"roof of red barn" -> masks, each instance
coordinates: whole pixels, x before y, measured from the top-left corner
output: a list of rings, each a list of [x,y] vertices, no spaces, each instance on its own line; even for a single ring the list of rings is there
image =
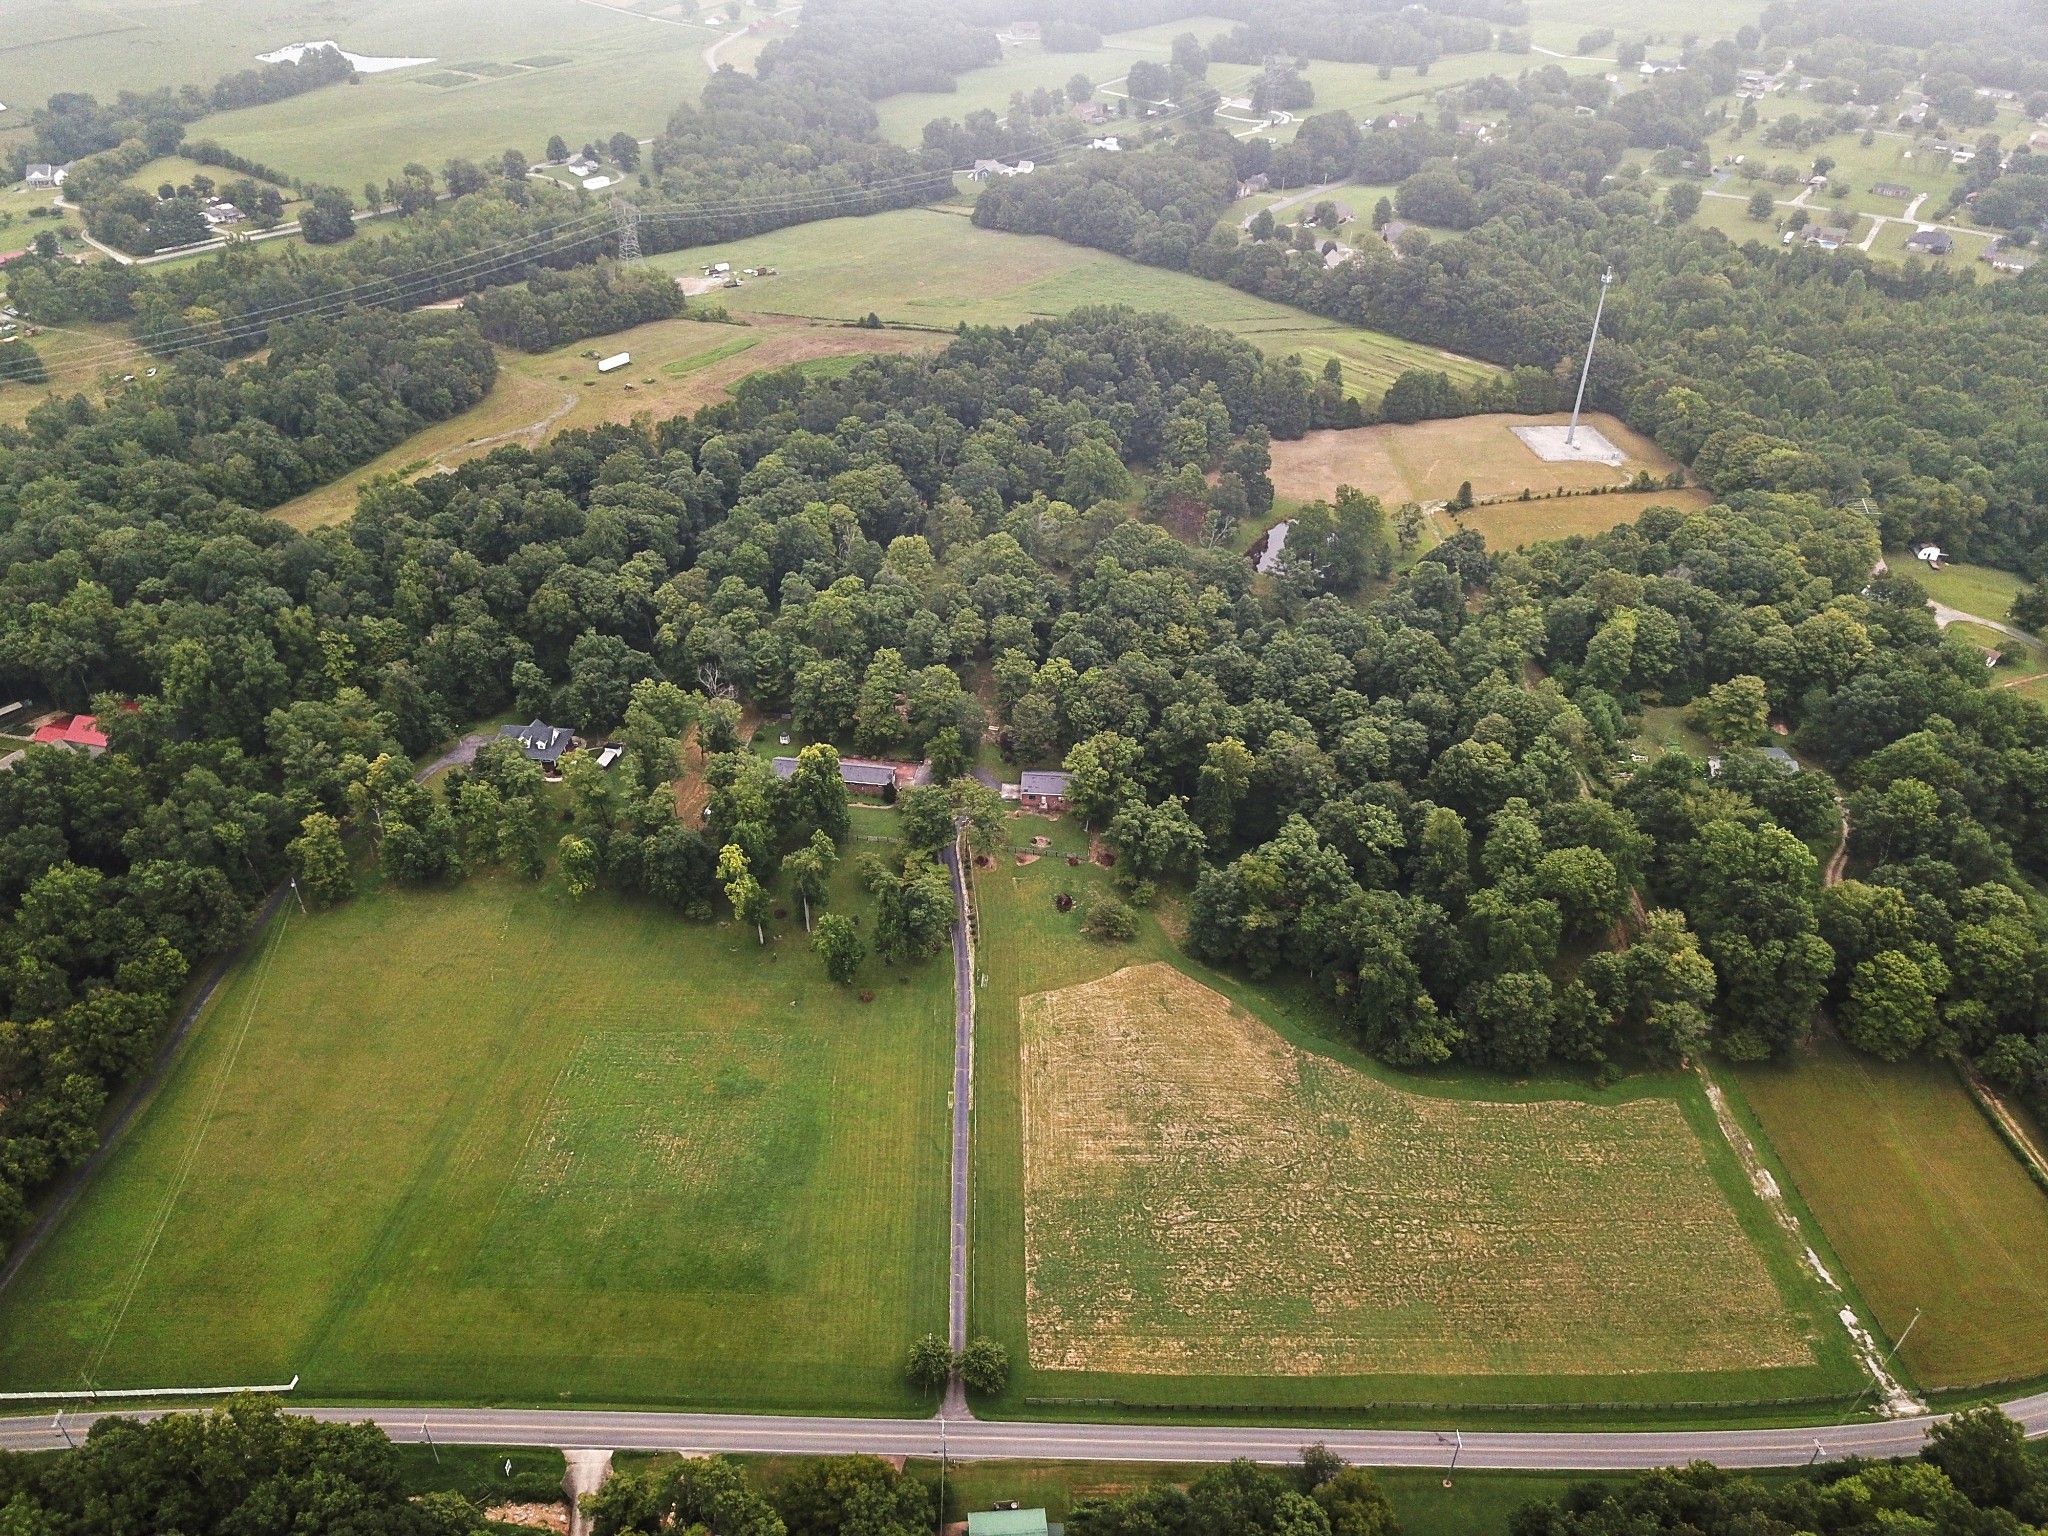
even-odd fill
[[[108,744],[108,737],[98,727],[94,715],[73,715],[64,722],[46,724],[35,731],[31,739],[35,743],[74,745],[105,748]]]

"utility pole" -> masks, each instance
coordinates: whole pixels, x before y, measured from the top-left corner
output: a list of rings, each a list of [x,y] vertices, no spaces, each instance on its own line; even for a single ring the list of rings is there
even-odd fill
[[[616,198],[613,203],[614,213],[618,234],[618,260],[622,263],[637,262],[641,256],[638,232],[639,209],[632,203],[622,198]]]
[[[1611,267],[1602,274],[1599,298],[1588,346],[1566,439],[1567,446],[1573,445],[1590,372],[1590,368],[1603,314],[1606,294],[1614,279]]]

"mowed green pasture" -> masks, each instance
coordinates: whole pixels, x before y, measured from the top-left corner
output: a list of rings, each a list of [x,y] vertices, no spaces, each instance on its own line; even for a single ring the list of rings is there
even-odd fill
[[[977,872],[979,993],[970,1329],[1005,1342],[1016,1374],[989,1413],[1094,1415],[1178,1404],[1220,1410],[1363,1410],[1367,1404],[1735,1401],[1853,1394],[1859,1382],[1831,1313],[1748,1188],[1696,1085],[1683,1076],[1639,1077],[1605,1092],[1565,1079],[1526,1083],[1462,1072],[1420,1078],[1391,1073],[1317,1032],[1324,1015],[1308,997],[1244,985],[1187,961],[1172,938],[1185,919],[1174,897],[1144,915],[1137,942],[1107,947],[1079,936],[1079,917],[1109,877],[1085,861],[1086,838],[1074,819],[1014,821],[1026,865],[1007,857]],[[1417,1218],[1415,1252],[1383,1249],[1384,1220],[1414,1194],[1394,1187],[1356,1207],[1353,1222],[1329,1226],[1310,1180],[1280,1178],[1248,1155],[1272,1210],[1315,1207],[1289,1247],[1286,1223],[1253,1214],[1243,1243],[1229,1233],[1247,1192],[1214,1187],[1206,1135],[1150,1126],[1145,1116],[1101,1126],[1105,1147],[1154,1143],[1183,1150],[1138,1179],[1148,1204],[1120,1211],[1132,1242],[1111,1304],[1093,1267],[1067,1265],[1056,1244],[1032,1250],[1030,1205],[1047,1186],[1026,1150],[1027,1041],[1046,1039],[1029,998],[1163,960],[1250,1013],[1313,1063],[1302,1070],[1302,1126],[1340,1138],[1353,1091],[1475,1137],[1464,1163],[1478,1182],[1502,1188],[1596,1162],[1584,1222],[1618,1220],[1630,1234],[1629,1254],[1559,1275],[1533,1191],[1528,1219],[1498,1226],[1478,1213],[1488,1196],[1462,1183]],[[1218,1363],[1286,1348],[1328,1326],[1320,1288],[1275,1291],[1274,1276],[1301,1276],[1343,1254],[1360,1275],[1415,1277],[1414,1253],[1443,1244],[1451,1266],[1473,1265],[1474,1291],[1527,1284],[1521,1325],[1479,1316],[1431,1335],[1426,1299],[1382,1297],[1356,1310],[1356,1332],[1324,1341],[1325,1364],[1303,1355],[1288,1369],[1238,1372]],[[1665,1369],[1655,1357],[1664,1335],[1597,1303],[1595,1288],[1640,1288],[1648,1309],[1712,1291],[1752,1311],[1756,1327],[1731,1329],[1721,1355],[1696,1332],[1684,1345],[1697,1369]],[[1196,1213],[1217,1226],[1202,1266],[1238,1266],[1203,1298],[1175,1297],[1177,1267],[1149,1265]],[[1694,1215],[1725,1227],[1721,1249],[1752,1277],[1723,1289],[1724,1274],[1657,1261]],[[1563,1159],[1512,1129],[1561,1112],[1591,1128],[1587,1146]],[[1084,1245],[1134,1187],[1112,1156],[1099,1171],[1100,1211],[1068,1246]],[[1117,1369],[1051,1366],[1042,1358],[1047,1318],[1078,1359],[1121,1359]],[[1531,1342],[1568,1338],[1572,1363],[1524,1370]],[[1187,1075],[1161,1086],[1161,1103],[1222,1090]],[[1406,1359],[1396,1368],[1344,1369],[1344,1363],[1400,1346]],[[1657,1122],[1656,1145],[1631,1145],[1622,1125]],[[1764,1334],[1778,1338],[1783,1365],[1757,1365]],[[1582,1234],[1587,1252],[1616,1235],[1613,1224]],[[1100,1351],[1104,1319],[1126,1337]],[[1056,911],[1061,890],[1078,897],[1075,912]],[[1686,1185],[1681,1219],[1668,1174]],[[1578,1288],[1586,1307],[1559,1298],[1560,1287]]]
[[[2048,1374],[2048,1201],[1945,1064],[1919,1061],[1889,1066],[1825,1039],[1790,1064],[1741,1069],[1740,1085],[1805,1201],[1885,1332],[1895,1341],[1913,1324],[1899,1351],[1920,1385],[1933,1389],[1979,1385]]]
[[[482,876],[452,890],[377,890],[328,913],[282,915],[215,1001],[158,1097],[62,1226],[0,1303],[0,1379],[14,1389],[300,1381],[311,1398],[670,1404],[741,1409],[906,1411],[900,1361],[911,1339],[945,1322],[951,967],[943,958],[897,973],[871,962],[861,978],[873,1004],[827,982],[795,914],[774,922],[765,951],[750,932],[602,896],[575,905],[557,887]],[[835,899],[861,911],[848,859]]]
[[[372,179],[380,186],[413,160],[437,170],[452,155],[490,162],[510,147],[535,160],[555,133],[573,146],[623,130],[643,139],[655,136],[678,105],[696,102],[707,77],[699,53],[712,34],[701,29],[650,24],[561,0],[542,0],[537,9],[573,11],[573,29],[559,47],[571,62],[438,86],[423,82],[424,69],[366,76],[354,87],[337,87],[208,119],[199,130],[237,152],[305,180],[336,183],[353,191]],[[523,57],[545,39],[521,38],[525,28],[514,24],[513,37],[468,45],[490,47],[490,63]]]
[[[2007,623],[2010,604],[2027,582],[2015,573],[1983,566],[1947,561],[1936,571],[1915,557],[1910,549],[1895,549],[1884,553],[1888,569],[1915,579],[1935,602],[1986,619]]]
[[[512,146],[537,159],[551,133],[577,144],[624,129],[643,139],[656,134],[678,104],[696,101],[708,74],[700,53],[721,34],[705,26],[651,20],[568,0],[525,0],[513,7],[486,0],[288,0],[282,7],[249,0],[208,0],[202,17],[188,4],[149,0],[116,6],[54,0],[16,0],[0,40],[0,98],[18,111],[60,90],[85,90],[106,99],[123,89],[210,84],[224,74],[255,66],[255,55],[292,43],[332,39],[351,53],[374,57],[432,57],[433,64],[364,76],[355,86],[327,88],[285,101],[211,116],[191,127],[190,137],[209,139],[291,176],[359,190],[367,179],[381,184],[413,160],[438,168],[450,155],[493,159]],[[423,82],[454,72],[465,82],[442,86]],[[521,63],[558,58],[567,61],[536,68]]]
[[[732,243],[651,258],[663,269],[683,273],[720,259],[736,267],[773,266],[779,274],[712,297],[733,310],[850,320],[874,313],[885,322],[950,329],[960,323],[1013,325],[1090,305],[1124,304],[1232,332],[1274,357],[1298,354],[1317,371],[1330,356],[1343,361],[1348,389],[1374,401],[1401,371],[1436,367],[1463,383],[1492,372],[1491,365],[1312,316],[1205,279],[1161,269],[1044,236],[1016,235],[982,229],[955,213],[918,209],[807,224]]]

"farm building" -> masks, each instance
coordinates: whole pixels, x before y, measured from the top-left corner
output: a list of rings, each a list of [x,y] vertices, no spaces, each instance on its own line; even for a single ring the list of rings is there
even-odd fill
[[[560,758],[574,745],[574,734],[569,728],[551,726],[537,719],[523,727],[508,725],[501,728],[500,738],[514,740],[528,759],[551,771],[558,768]]]
[[[1914,196],[1913,189],[1903,184],[1888,182],[1879,182],[1872,186],[1870,190],[1872,195],[1897,200],[1909,200]]]
[[[1064,772],[1050,771],[1026,771],[1020,775],[1020,803],[1024,809],[1043,812],[1062,812],[1068,808],[1067,796],[1071,776]]]
[[[1103,103],[1091,100],[1077,104],[1073,109],[1075,114],[1082,122],[1093,125],[1098,125],[1108,122],[1109,114]]]
[[[1938,229],[1925,229],[1917,231],[1906,239],[1905,246],[1909,252],[1938,256],[1946,256],[1954,250],[1954,238],[1945,231]]]
[[[34,743],[61,746],[97,757],[108,748],[108,738],[97,725],[95,715],[79,714],[43,725],[34,732],[31,739]]]
[[[52,188],[61,186],[66,179],[68,168],[46,164],[31,164],[26,168],[25,179],[27,186],[33,189]]]
[[[842,758],[839,765],[840,777],[850,792],[882,799],[897,784],[900,767],[911,766],[854,758]],[[773,759],[773,770],[778,778],[788,779],[796,775],[798,758],[779,756]],[[912,773],[913,782],[919,781],[920,773],[928,778],[928,772],[921,765]]]
[[[971,1511],[968,1516],[967,1529],[968,1536],[1049,1536],[1061,1529],[1049,1524],[1046,1510],[1042,1508],[1025,1509],[1012,1506],[985,1511]]]
[[[601,359],[597,365],[597,371],[601,374],[607,374],[628,366],[632,360],[630,352],[624,352]]]

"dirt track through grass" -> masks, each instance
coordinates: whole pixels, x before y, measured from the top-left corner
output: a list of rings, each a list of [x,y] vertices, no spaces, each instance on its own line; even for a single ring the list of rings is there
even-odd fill
[[[1031,1364],[1035,1369],[1214,1375],[1646,1372],[1769,1370],[1812,1363],[1813,1349],[1713,1176],[1698,1135],[1668,1098],[1601,1106],[1570,1100],[1483,1104],[1411,1094],[1296,1047],[1226,999],[1168,965],[1154,963],[1022,1000],[1025,1244]]]

